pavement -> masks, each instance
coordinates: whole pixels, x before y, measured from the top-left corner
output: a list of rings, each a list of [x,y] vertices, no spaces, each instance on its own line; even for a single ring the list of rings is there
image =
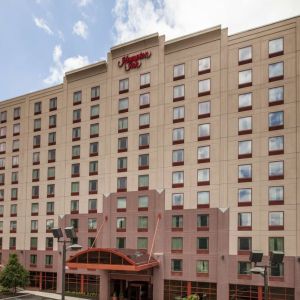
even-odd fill
[[[6,298],[1,298],[1,300],[15,300],[13,299],[20,300],[50,300],[54,299],[59,300],[61,299],[61,294],[43,292],[39,291],[23,290],[21,291],[19,291],[17,295],[13,296],[9,296]],[[65,296],[65,300],[85,300],[83,299],[90,300],[87,298],[80,298],[68,296]]]

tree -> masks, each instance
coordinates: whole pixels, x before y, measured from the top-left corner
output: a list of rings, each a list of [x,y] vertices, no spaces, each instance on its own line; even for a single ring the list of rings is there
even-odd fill
[[[12,289],[12,290],[15,295],[16,291],[16,287],[20,287],[24,288],[29,282],[29,274],[27,270],[20,264],[18,260],[18,256],[15,254],[10,254],[8,263],[7,263],[5,267],[0,274],[0,284],[5,288]]]

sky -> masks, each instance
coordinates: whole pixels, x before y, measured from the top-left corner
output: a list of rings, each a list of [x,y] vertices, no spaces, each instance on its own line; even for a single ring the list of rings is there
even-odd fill
[[[112,46],[149,34],[157,32],[166,36],[166,40],[218,25],[228,29],[230,35],[235,33],[291,17],[300,15],[300,0],[163,0],[0,0],[0,101],[52,86],[61,83],[65,72],[105,59]]]

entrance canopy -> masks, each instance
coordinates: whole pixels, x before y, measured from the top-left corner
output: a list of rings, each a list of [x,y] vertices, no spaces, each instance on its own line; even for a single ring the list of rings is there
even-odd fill
[[[69,268],[78,269],[89,269],[108,270],[129,271],[133,271],[135,272],[155,267],[160,263],[152,257],[149,258],[149,254],[141,250],[131,249],[98,248],[90,248],[90,249],[82,251],[73,256],[69,260],[66,264]]]

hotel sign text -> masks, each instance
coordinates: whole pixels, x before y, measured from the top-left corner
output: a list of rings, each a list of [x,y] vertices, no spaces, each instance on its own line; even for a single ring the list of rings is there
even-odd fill
[[[141,60],[150,58],[151,57],[151,53],[150,51],[146,51],[144,52],[140,52],[140,53],[136,55],[130,56],[127,55],[122,57],[122,60],[118,61],[118,65],[120,69],[121,68],[124,66],[125,66],[125,71],[128,71],[132,69],[136,69],[140,68],[141,64]]]

